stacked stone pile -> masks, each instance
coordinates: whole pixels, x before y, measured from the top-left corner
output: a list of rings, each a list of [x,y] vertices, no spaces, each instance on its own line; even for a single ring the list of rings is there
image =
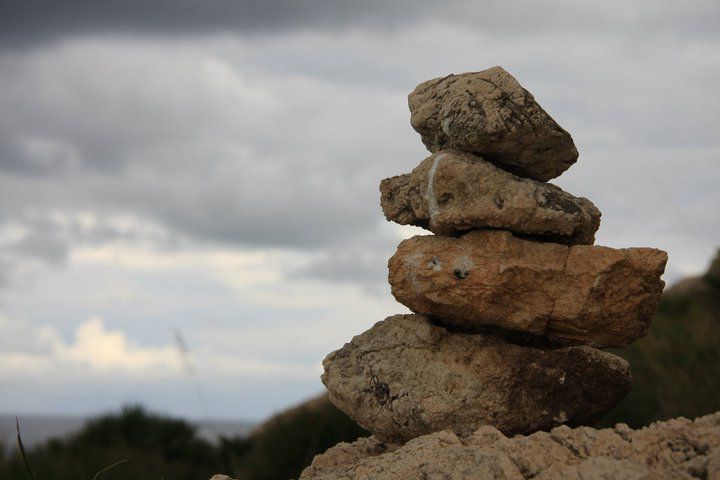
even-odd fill
[[[571,138],[515,79],[499,66],[481,72],[452,75],[422,83],[409,96],[412,125],[432,154],[409,173],[381,181],[381,205],[388,220],[426,228],[436,235],[416,236],[402,242],[389,262],[389,279],[394,297],[415,313],[386,318],[325,358],[323,379],[333,403],[383,442],[402,443],[419,436],[447,429],[464,438],[484,426],[493,426],[505,435],[526,434],[559,426],[590,424],[624,397],[633,384],[626,361],[600,348],[625,346],[645,335],[662,293],[666,253],[652,248],[615,249],[593,245],[601,214],[589,199],[576,197],[549,183],[575,163],[578,153]]]

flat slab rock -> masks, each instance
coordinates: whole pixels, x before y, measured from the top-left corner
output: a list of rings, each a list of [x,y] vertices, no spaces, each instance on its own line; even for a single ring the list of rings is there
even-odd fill
[[[653,424],[635,431],[621,423],[613,429],[596,430],[588,427],[573,429],[563,426],[548,432],[538,432],[531,435],[508,438],[492,427],[482,427],[468,437],[462,438],[449,431],[440,432],[414,439],[402,446],[384,443],[373,437],[359,439],[353,443],[341,443],[315,458],[312,463],[301,475],[301,480],[348,480],[371,479],[375,480],[451,478],[455,480],[497,479],[508,480],[598,480],[602,479],[625,480],[663,480],[720,479],[720,412],[691,421],[681,418]]]
[[[383,180],[380,185],[382,208],[387,219],[403,225],[414,225],[426,228],[437,234],[454,234],[480,228],[496,228],[566,244],[592,244],[600,222],[600,211],[588,199],[575,197],[554,185],[517,176],[503,170],[477,156],[463,152],[442,150],[424,160],[409,174],[400,175]]]
[[[396,299],[416,313],[437,318],[445,325],[469,331],[484,331],[488,326],[540,335],[568,344],[584,344],[602,347],[622,347],[645,335],[659,303],[664,284],[661,279],[667,259],[665,251],[649,248],[612,249],[607,247],[583,245],[568,246],[520,239],[506,231],[477,230],[458,238],[435,236],[416,236],[402,242],[388,264],[391,289]]]
[[[331,402],[362,426],[384,441],[403,441],[440,430],[449,429],[460,435],[468,435],[482,425],[492,425],[507,434],[529,433],[563,424],[575,425],[593,422],[623,398],[631,387],[632,381],[627,362],[619,357],[590,347],[569,347],[550,349],[512,344],[495,335],[453,333],[419,315],[395,315],[380,322],[325,358],[322,380],[328,390]]]
[[[483,71],[453,75],[427,81],[418,85],[408,98],[412,126],[420,135],[425,146],[432,152],[444,149],[455,149],[477,154],[505,169],[516,174],[544,182],[558,176],[576,162],[578,153],[570,134],[560,127],[540,106],[529,92],[522,87],[514,77],[500,67],[494,67]]]

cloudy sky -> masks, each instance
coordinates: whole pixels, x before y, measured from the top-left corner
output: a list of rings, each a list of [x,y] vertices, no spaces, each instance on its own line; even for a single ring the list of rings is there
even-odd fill
[[[259,419],[322,390],[319,378],[322,357],[388,314],[406,311],[391,298],[386,282],[386,261],[400,240],[417,232],[385,222],[379,207],[379,180],[411,169],[428,154],[409,124],[406,96],[417,83],[430,78],[502,65],[516,77],[575,139],[581,159],[555,183],[572,193],[590,198],[604,213],[596,243],[617,247],[654,246],[670,252],[666,281],[703,271],[720,240],[720,3],[714,1],[609,0],[604,2],[550,1],[366,1],[126,0],[92,1],[0,1],[0,412],[82,414],[109,410],[134,400],[157,410],[192,417]]]

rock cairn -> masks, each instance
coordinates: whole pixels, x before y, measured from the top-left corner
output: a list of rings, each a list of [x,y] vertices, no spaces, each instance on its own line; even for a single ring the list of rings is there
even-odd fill
[[[325,358],[323,379],[332,402],[382,442],[403,443],[413,438],[445,430],[465,438],[483,426],[493,426],[505,435],[528,434],[562,425],[575,426],[592,423],[624,397],[633,384],[626,361],[600,348],[625,346],[645,335],[662,293],[666,252],[650,248],[615,249],[593,245],[601,214],[589,199],[576,197],[549,183],[576,162],[578,154],[571,137],[538,104],[532,95],[501,67],[424,81],[409,96],[412,125],[432,154],[409,173],[381,181],[381,205],[388,220],[426,228],[436,235],[416,236],[402,242],[389,262],[389,280],[394,297],[415,314],[392,316],[380,322]]]

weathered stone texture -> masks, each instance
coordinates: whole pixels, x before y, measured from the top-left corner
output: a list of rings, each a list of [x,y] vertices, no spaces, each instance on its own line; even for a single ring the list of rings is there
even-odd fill
[[[566,170],[577,160],[578,154],[570,134],[560,127],[538,104],[530,93],[521,86],[513,76],[500,67],[494,67],[480,72],[466,73],[430,80],[418,85],[408,98],[412,126],[421,136],[423,142],[432,153],[442,149],[455,149],[477,154],[511,172],[537,180],[546,181],[556,177]]]
[[[581,245],[569,246],[524,240],[504,231],[476,230],[458,238],[435,236],[417,236],[402,242],[389,262],[389,279],[394,297],[416,313],[434,317],[446,325],[470,331],[478,331],[490,326],[540,335],[565,343],[617,347],[624,346],[645,335],[660,299],[664,284],[661,278],[667,259],[666,252],[650,248],[613,249],[608,247]]]
[[[538,432],[529,436],[508,438],[493,427],[483,426],[471,435],[463,438],[447,430],[414,439],[402,446],[384,443],[373,437],[359,440],[353,444],[342,443],[317,456],[311,465],[301,475],[301,480],[351,480],[370,479],[377,480],[449,478],[456,480],[486,479],[491,480],[602,480],[692,480],[697,479],[720,480],[720,412],[693,420],[677,419],[662,422],[634,431],[621,423],[613,429],[596,430],[588,427],[573,429],[563,426],[548,432]]]
[[[509,173],[474,155],[456,151],[440,151],[427,158],[409,174],[392,177],[381,181],[381,204],[387,219],[405,225],[409,224],[427,228],[437,234],[455,234],[477,228],[495,228],[566,244],[592,244],[600,222],[600,212],[588,199],[574,197],[554,185],[525,178]]]
[[[528,433],[562,424],[577,425],[593,421],[624,397],[632,383],[627,363],[617,356],[588,347],[568,347],[553,349],[512,344],[495,335],[453,333],[418,315],[397,315],[380,322],[325,358],[322,379],[333,403],[361,425],[383,440],[400,441],[448,428],[465,436],[482,425],[492,425],[507,434]]]

